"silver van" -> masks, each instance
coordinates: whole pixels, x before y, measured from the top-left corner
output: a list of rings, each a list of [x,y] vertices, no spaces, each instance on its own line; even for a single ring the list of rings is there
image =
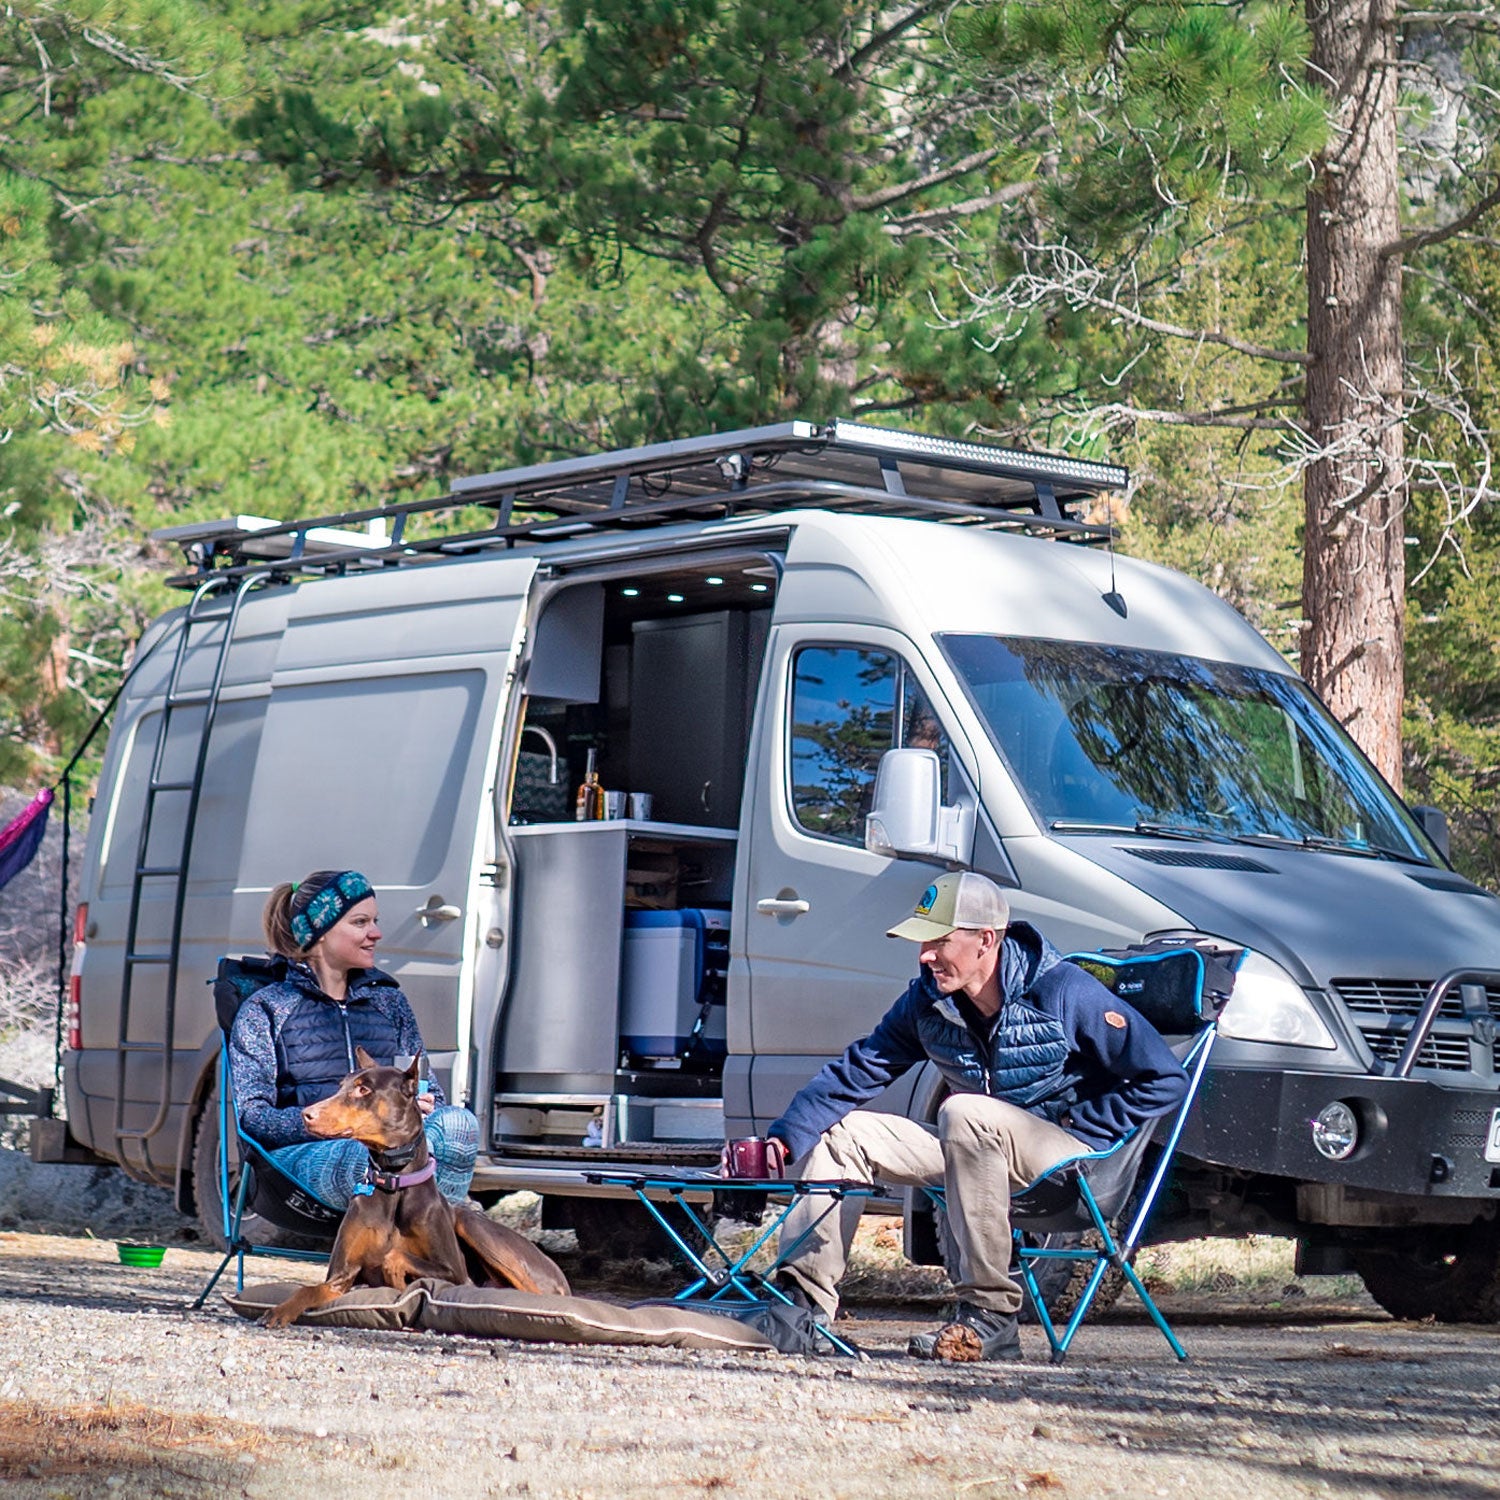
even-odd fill
[[[1257,1231],[1295,1236],[1305,1270],[1357,1269],[1381,1303],[1402,1315],[1500,1318],[1500,902],[1450,869],[1441,815],[1403,806],[1280,656],[1227,605],[1181,574],[1113,554],[1100,499],[1127,479],[1118,467],[837,422],[786,424],[480,476],[436,500],[282,524],[237,520],[164,532],[187,550],[189,603],[151,626],[117,710],[90,823],[64,1067],[70,1136],[50,1135],[54,1157],[111,1159],[217,1221],[212,1195],[214,1017],[207,983],[221,954],[260,951],[259,915],[270,886],[316,867],[360,867],[380,891],[385,965],[411,996],[444,1088],[473,1107],[487,1132],[475,1192],[540,1191],[549,1217],[589,1235],[620,1232],[627,1204],[589,1199],[581,1168],[713,1162],[725,1135],[761,1130],[823,1061],[868,1029],[911,975],[911,948],[882,938],[936,866],[977,868],[1010,887],[1015,911],[1069,951],[1169,935],[1246,951],[1215,1063],[1154,1233],[1162,1238]],[[880,1106],[932,1118],[940,1084],[922,1071],[892,1087]],[[574,794],[593,750],[609,817],[576,821]],[[934,1226],[910,1209],[908,1247],[930,1254]]]

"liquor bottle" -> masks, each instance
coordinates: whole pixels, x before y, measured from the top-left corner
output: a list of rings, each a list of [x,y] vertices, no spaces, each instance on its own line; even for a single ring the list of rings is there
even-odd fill
[[[596,749],[590,748],[587,753],[587,759],[585,776],[577,791],[575,802],[575,819],[579,821],[602,820],[605,816],[605,793],[598,776],[596,765]]]

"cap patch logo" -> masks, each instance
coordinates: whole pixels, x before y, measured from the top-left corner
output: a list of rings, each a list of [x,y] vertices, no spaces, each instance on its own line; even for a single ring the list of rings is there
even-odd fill
[[[927,888],[915,909],[915,915],[926,915],[931,912],[938,898],[937,886],[933,884]]]
[[[1115,1011],[1109,1010],[1104,1013],[1104,1020],[1111,1027],[1117,1029],[1125,1029],[1127,1025],[1126,1017]]]

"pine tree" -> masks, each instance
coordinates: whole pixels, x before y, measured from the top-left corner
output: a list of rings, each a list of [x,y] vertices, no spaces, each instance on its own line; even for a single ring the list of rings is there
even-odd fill
[[[1405,504],[1414,465],[1403,439],[1412,415],[1402,327],[1401,261],[1474,223],[1500,199],[1492,168],[1466,172],[1462,140],[1435,173],[1443,188],[1403,227],[1397,159],[1398,61],[1417,84],[1399,104],[1411,112],[1422,89],[1442,95],[1442,72],[1398,50],[1399,17],[1383,0],[1298,14],[1285,7],[1161,5],[1101,9],[1085,0],[985,6],[960,38],[1010,84],[1011,117],[1057,142],[1058,166],[1043,210],[1014,225],[1016,255],[1002,242],[977,313],[1009,330],[1024,319],[1065,309],[1117,327],[1126,354],[1073,396],[1077,420],[1188,422],[1244,435],[1280,433],[1282,458],[1304,485],[1303,668],[1388,778],[1400,785]],[[1212,306],[1203,281],[1253,270],[1256,244],[1273,245],[1283,268],[1305,266],[1305,316],[1237,327],[1182,315]],[[1236,354],[1263,367],[1253,395],[1172,414],[1158,398],[1162,343],[1171,339]],[[1465,83],[1449,101],[1469,134],[1493,142],[1496,124],[1486,116],[1493,51],[1473,13],[1456,11],[1442,43]],[[1428,407],[1428,416],[1454,415],[1466,397]],[[1425,140],[1429,178],[1435,140]]]

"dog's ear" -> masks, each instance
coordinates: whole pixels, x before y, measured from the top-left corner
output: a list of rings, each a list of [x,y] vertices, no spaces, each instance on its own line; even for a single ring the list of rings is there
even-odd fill
[[[411,1091],[414,1095],[421,1080],[421,1071],[422,1055],[418,1053],[412,1057],[410,1064],[405,1071],[405,1076],[411,1087]]]
[[[360,1069],[373,1068],[379,1066],[378,1061],[361,1046],[356,1045],[355,1056]]]

